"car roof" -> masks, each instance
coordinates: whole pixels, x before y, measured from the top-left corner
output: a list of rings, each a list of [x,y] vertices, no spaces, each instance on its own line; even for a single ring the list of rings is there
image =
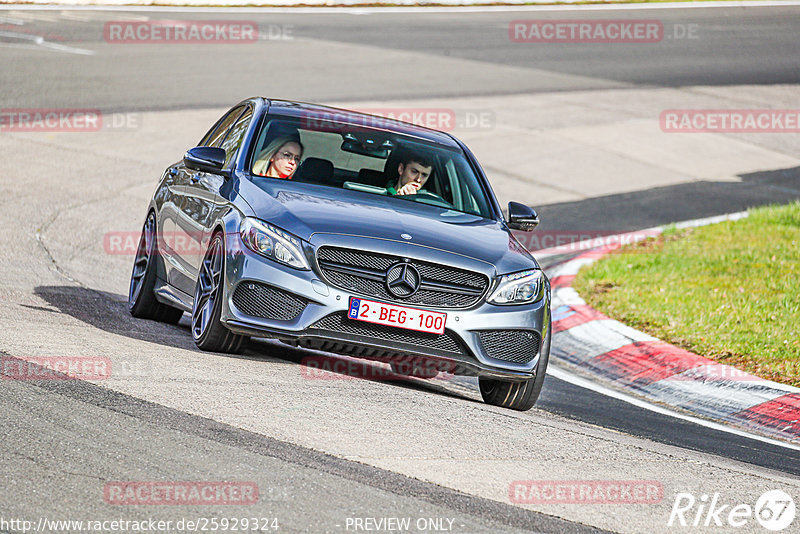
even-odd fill
[[[351,123],[355,125],[390,131],[455,148],[461,148],[453,137],[446,133],[398,120],[370,114],[323,105],[277,99],[262,98],[269,106],[270,113],[274,112],[281,115],[296,117],[312,117],[322,119],[329,119],[344,123]],[[446,112],[444,109],[421,109],[417,111]],[[413,112],[412,107],[405,111],[398,108],[397,112],[406,111]]]

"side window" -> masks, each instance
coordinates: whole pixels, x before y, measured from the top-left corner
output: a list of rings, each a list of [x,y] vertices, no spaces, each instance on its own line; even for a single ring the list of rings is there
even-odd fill
[[[197,146],[209,146],[209,141],[213,135],[216,131],[217,127],[222,121],[220,118],[211,128],[198,143]]]
[[[215,128],[205,136],[201,142],[200,146],[206,146],[219,147],[227,132],[230,127],[243,111],[245,107],[241,106],[229,112],[224,118],[220,120]]]
[[[462,189],[462,185],[458,177],[455,166],[452,160],[448,160],[445,166],[445,168],[450,187],[449,188],[453,194],[452,204],[458,209],[463,211],[465,206],[464,197],[464,192]]]
[[[228,168],[235,156],[243,140],[244,135],[249,125],[252,115],[252,111],[249,107],[231,128],[228,134],[225,138],[220,147],[224,149],[226,153],[224,168]]]
[[[452,204],[459,210],[463,212],[479,215],[482,213],[481,207],[477,204],[477,200],[474,189],[477,185],[473,180],[462,180],[459,175],[458,168],[453,160],[448,160],[445,166],[446,171],[452,193]]]

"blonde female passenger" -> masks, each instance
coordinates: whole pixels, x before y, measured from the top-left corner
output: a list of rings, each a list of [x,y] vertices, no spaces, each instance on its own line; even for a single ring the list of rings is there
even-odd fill
[[[265,148],[259,153],[253,166],[252,173],[261,176],[283,179],[291,179],[301,162],[304,148],[302,144],[297,136],[283,136],[275,139]]]

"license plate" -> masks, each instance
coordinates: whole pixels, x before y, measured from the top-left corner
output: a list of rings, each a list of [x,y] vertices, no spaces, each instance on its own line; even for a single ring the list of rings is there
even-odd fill
[[[444,334],[447,313],[435,312],[382,303],[360,298],[350,297],[348,317],[352,319],[429,333]]]

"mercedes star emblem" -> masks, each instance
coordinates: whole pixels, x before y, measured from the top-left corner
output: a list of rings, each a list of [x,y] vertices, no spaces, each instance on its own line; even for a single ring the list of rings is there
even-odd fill
[[[403,298],[411,296],[418,290],[420,282],[420,274],[414,266],[408,263],[403,262],[394,265],[389,268],[386,273],[386,287],[391,294],[396,297]]]

